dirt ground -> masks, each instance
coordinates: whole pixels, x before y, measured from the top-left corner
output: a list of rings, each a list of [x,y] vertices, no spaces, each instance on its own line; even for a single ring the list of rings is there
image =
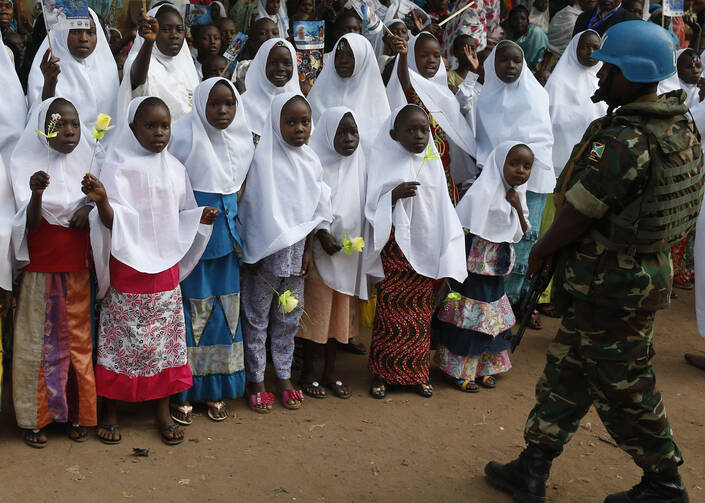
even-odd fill
[[[353,387],[353,399],[307,400],[302,411],[287,411],[278,404],[272,414],[262,416],[250,411],[242,399],[227,405],[237,416],[217,425],[200,412],[186,432],[188,440],[176,448],[161,444],[152,417],[152,405],[124,406],[121,417],[123,443],[114,447],[102,445],[92,434],[87,443],[77,444],[67,439],[61,426],[51,429],[48,447],[42,450],[29,449],[22,441],[7,401],[0,419],[0,502],[159,502],[163,501],[272,502],[510,502],[509,498],[493,490],[483,479],[483,467],[490,459],[509,460],[521,450],[523,423],[533,403],[533,386],[543,366],[545,350],[559,323],[546,318],[544,330],[529,333],[513,358],[514,369],[498,382],[498,388],[473,395],[460,393],[443,382],[437,370],[433,373],[435,396],[427,400],[413,393],[390,393],[385,401],[374,400],[366,393],[369,382],[365,357],[340,354],[341,377]],[[677,441],[686,459],[682,472],[693,502],[705,502],[705,373],[687,365],[682,358],[685,351],[705,351],[705,342],[696,332],[692,292],[680,292],[670,309],[657,315],[655,367]],[[629,457],[613,445],[593,409],[585,418],[576,437],[554,465],[548,493],[551,503],[602,502],[607,493],[628,488],[638,480],[640,473]],[[149,448],[149,457],[132,457],[132,448]],[[369,340],[369,331],[363,332],[363,339]]]

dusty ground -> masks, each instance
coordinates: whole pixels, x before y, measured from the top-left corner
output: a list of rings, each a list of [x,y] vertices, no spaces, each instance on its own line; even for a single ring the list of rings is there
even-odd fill
[[[501,380],[498,389],[465,396],[442,382],[437,372],[433,374],[436,394],[429,400],[412,393],[392,393],[386,401],[375,401],[367,395],[368,377],[365,357],[341,354],[341,373],[356,393],[351,400],[308,400],[301,411],[286,411],[279,405],[272,414],[263,417],[250,411],[242,400],[228,404],[237,417],[216,425],[201,414],[187,430],[187,441],[176,448],[161,444],[153,424],[151,406],[125,406],[122,417],[123,443],[116,447],[104,446],[93,437],[82,445],[69,441],[58,426],[50,432],[50,445],[41,451],[24,446],[7,405],[0,420],[0,501],[47,502],[144,501],[295,502],[509,502],[509,498],[491,489],[482,477],[484,464],[491,459],[509,460],[522,448],[522,426],[532,403],[533,387],[543,365],[544,353],[558,323],[548,319],[544,331],[530,332],[513,359],[514,369]],[[696,334],[692,293],[682,292],[670,309],[657,315],[656,370],[677,440],[687,459],[682,471],[693,502],[705,502],[705,373],[683,363],[684,351],[705,351],[705,341]],[[595,412],[590,412],[572,443],[555,464],[549,488],[549,501],[559,503],[601,502],[607,493],[630,487],[641,475],[628,456],[612,445]],[[150,448],[149,458],[131,457],[133,447]]]

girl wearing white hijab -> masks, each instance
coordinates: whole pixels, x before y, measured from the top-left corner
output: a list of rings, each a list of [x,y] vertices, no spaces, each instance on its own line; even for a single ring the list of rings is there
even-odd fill
[[[223,398],[236,399],[244,394],[245,380],[242,333],[239,321],[240,293],[240,272],[238,254],[242,244],[236,225],[238,201],[255,149],[240,96],[231,82],[223,78],[215,77],[206,80],[194,89],[194,108],[174,126],[169,151],[186,167],[197,204],[217,208],[219,212],[207,247],[194,271],[181,284],[184,306],[189,361],[194,383],[193,387],[177,395],[172,406],[172,419],[182,424],[191,424],[191,402],[205,402],[208,408],[208,416],[214,421],[222,421],[228,417]]]
[[[484,63],[485,81],[477,103],[477,165],[483,167],[492,151],[502,142],[510,140],[520,141],[531,149],[534,155],[534,163],[527,186],[527,202],[529,210],[531,229],[515,247],[516,259],[514,267],[505,285],[510,301],[516,304],[523,289],[529,285],[524,283],[529,251],[538,238],[541,221],[548,194],[554,190],[556,178],[554,173],[552,155],[553,135],[549,107],[548,93],[536,80],[527,67],[520,45],[510,41],[502,41],[492,51]]]
[[[306,143],[311,130],[311,109],[304,97],[295,93],[286,92],[275,96],[249,171],[238,217],[243,244],[243,262],[250,264],[242,273],[242,306],[249,407],[259,413],[269,413],[275,397],[264,389],[264,377],[267,357],[265,344],[268,333],[271,338],[271,351],[283,407],[297,409],[303,405],[303,392],[294,389],[290,381],[295,337],[303,307],[303,276],[308,274],[311,260],[309,235],[322,223],[332,221],[330,189],[323,180],[323,169],[317,156]]]
[[[460,222],[448,195],[440,156],[429,133],[429,120],[424,110],[416,105],[406,105],[395,110],[374,143],[369,167],[365,215],[374,235],[365,248],[365,270],[373,281],[377,281],[377,304],[370,348],[369,368],[374,378],[370,393],[375,398],[385,398],[387,385],[414,385],[423,397],[432,397],[433,391],[429,383],[430,345],[430,329],[433,310],[434,279],[450,278],[462,282],[466,277],[464,235]]]
[[[160,98],[141,97],[132,101],[127,110],[126,120],[119,124],[114,143],[108,151],[101,173],[101,181],[90,173],[84,177],[82,190],[97,204],[91,214],[91,241],[99,289],[99,297],[104,297],[99,325],[96,375],[97,393],[104,398],[105,412],[98,434],[100,441],[109,444],[119,443],[121,438],[117,421],[116,400],[134,402],[157,399],[157,418],[162,440],[169,445],[183,442],[183,433],[169,418],[169,396],[192,387],[192,375],[188,364],[182,295],[178,281],[185,279],[199,260],[207,245],[217,210],[198,207],[184,166],[165,149],[170,137],[168,108]]]
[[[29,75],[27,95],[30,107],[53,95],[68,99],[76,106],[84,125],[84,135],[91,144],[95,141],[90,134],[98,114],[103,113],[116,117],[119,82],[117,66],[97,15],[89,9],[91,16],[91,29],[61,30],[51,30],[48,35],[51,39],[51,45],[55,59],[50,60],[49,45],[49,37],[45,39],[35,55]],[[43,74],[41,67],[43,62],[47,63],[47,74]],[[103,141],[109,142],[112,136],[109,132]],[[61,71],[51,79],[50,74]]]
[[[183,19],[177,10],[172,5],[164,4],[151,10],[139,20],[138,33],[123,68],[123,79],[120,85],[118,100],[118,114],[121,120],[125,119],[127,108],[133,98],[140,96],[157,96],[168,105],[172,121],[176,121],[191,110],[193,91],[200,81],[186,41]]]
[[[296,53],[294,48],[288,41],[278,38],[266,40],[260,47],[248,70],[245,79],[246,91],[242,95],[248,122],[253,133],[256,144],[263,132],[268,129],[269,125],[266,120],[268,118],[274,97],[283,93],[293,93],[302,95],[299,84],[296,68]],[[287,50],[291,61],[290,66],[286,56]]]
[[[440,44],[434,36],[427,32],[422,32],[416,37],[410,37],[409,44],[400,39],[396,40],[398,55],[387,89],[390,108],[396,108],[408,103],[413,103],[423,108],[430,118],[432,137],[441,158],[447,182],[448,192],[454,206],[459,200],[457,185],[470,178],[472,174],[467,167],[472,164],[470,156],[474,154],[475,149],[472,130],[462,114],[457,100],[448,87],[446,70],[440,55]]]
[[[390,109],[385,89],[372,47],[367,39],[361,35],[352,33],[340,38],[334,48],[334,64],[326,65],[316,80],[307,97],[312,106],[314,123],[318,122],[323,113],[331,107],[342,106],[348,107],[355,112],[362,144],[365,149],[370,148],[381,127],[389,116]]]
[[[279,36],[283,39],[288,39],[289,21],[286,3],[284,0],[258,0],[257,7],[257,19],[265,18],[269,18],[277,24],[279,31]]]
[[[351,109],[344,107],[333,107],[326,110],[316,122],[316,129],[309,144],[321,161],[324,181],[331,189],[333,222],[320,224],[313,242],[313,254],[315,269],[305,280],[305,294],[308,307],[305,327],[297,335],[305,340],[304,349],[304,365],[301,379],[303,391],[315,398],[325,398],[326,394],[321,385],[326,386],[339,398],[349,398],[351,394],[349,387],[343,384],[335,370],[335,359],[337,342],[345,344],[359,332],[359,318],[357,312],[357,297],[367,299],[367,284],[363,275],[361,249],[353,250],[352,243],[361,244],[359,238],[363,237],[364,213],[366,186],[366,167],[365,156],[359,145],[360,139],[357,126],[357,117]],[[317,345],[325,345],[325,365],[320,379],[315,379],[313,363]],[[348,250],[342,248],[347,239]]]
[[[479,177],[466,193],[456,208],[462,225],[467,231],[466,238],[468,278],[462,284],[452,281],[450,286],[457,298],[445,299],[438,316],[442,324],[435,359],[441,369],[459,390],[466,392],[479,392],[478,384],[488,387],[496,387],[495,375],[511,369],[508,351],[510,346],[511,328],[516,320],[504,288],[504,278],[512,269],[514,258],[513,247],[529,228],[529,213],[526,201],[526,185],[533,162],[533,154],[527,146],[514,141],[507,141],[498,145],[488,158]]]
[[[12,237],[18,269],[24,270],[15,320],[13,363],[13,394],[15,411],[19,427],[26,430],[24,440],[30,446],[40,448],[46,446],[47,438],[41,430],[51,422],[71,422],[69,437],[76,441],[84,441],[87,436],[86,428],[97,424],[96,387],[92,361],[93,347],[92,343],[89,259],[88,200],[81,191],[81,179],[89,168],[92,152],[88,142],[81,134],[80,118],[74,106],[63,98],[51,98],[35,106],[10,161],[10,171],[17,207]],[[59,134],[49,141],[34,130]]]

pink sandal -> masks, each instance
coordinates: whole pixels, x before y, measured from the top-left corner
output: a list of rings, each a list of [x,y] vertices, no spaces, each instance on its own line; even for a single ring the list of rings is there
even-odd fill
[[[274,394],[267,392],[257,392],[249,395],[248,403],[250,408],[254,411],[261,414],[266,414],[271,412],[275,399]]]
[[[281,396],[282,405],[286,408],[290,410],[295,410],[300,409],[303,405],[304,396],[301,390],[285,390],[280,392]],[[290,400],[294,402],[290,404]]]

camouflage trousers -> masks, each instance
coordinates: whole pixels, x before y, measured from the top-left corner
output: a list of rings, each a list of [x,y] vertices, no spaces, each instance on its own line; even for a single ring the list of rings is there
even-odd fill
[[[536,386],[536,405],[530,414],[525,427],[525,441],[560,452],[577,430],[581,420],[593,404],[607,429],[619,446],[645,471],[660,472],[673,470],[683,462],[680,451],[674,442],[661,395],[655,388],[655,374],[652,366],[654,311],[607,310],[585,302],[574,302],[564,317],[558,333],[548,349],[546,367]]]

